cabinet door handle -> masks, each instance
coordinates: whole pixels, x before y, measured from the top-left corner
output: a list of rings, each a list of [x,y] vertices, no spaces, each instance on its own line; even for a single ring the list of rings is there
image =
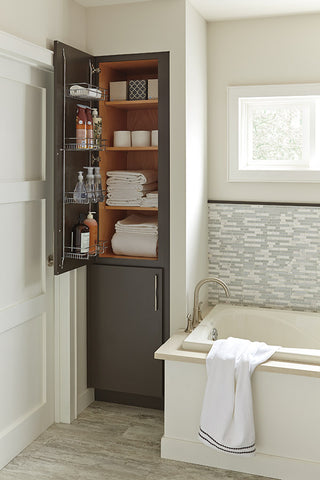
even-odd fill
[[[158,275],[154,275],[154,310],[155,312],[158,311]]]

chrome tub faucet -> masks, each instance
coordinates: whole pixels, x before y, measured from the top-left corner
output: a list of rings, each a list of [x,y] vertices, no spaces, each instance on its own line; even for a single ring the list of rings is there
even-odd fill
[[[191,315],[188,315],[188,324],[185,332],[191,332],[200,322],[202,320],[201,307],[202,302],[199,303],[199,293],[201,288],[204,284],[211,283],[216,283],[223,287],[226,297],[230,297],[230,292],[228,287],[225,282],[220,279],[216,277],[208,277],[198,282],[195,288],[194,293],[194,298],[193,315],[191,320]]]

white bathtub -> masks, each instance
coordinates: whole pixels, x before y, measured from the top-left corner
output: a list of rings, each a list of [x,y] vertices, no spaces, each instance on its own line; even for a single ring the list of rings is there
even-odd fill
[[[180,330],[155,352],[155,357],[165,361],[165,426],[161,446],[161,456],[166,458],[285,480],[320,480],[320,446],[319,442],[320,420],[320,314],[312,313],[234,306],[221,304],[214,307],[196,329],[189,335]],[[214,451],[200,442],[197,435],[206,381],[206,356],[213,343],[210,337],[213,327],[218,330],[219,338],[238,337],[283,346],[268,362],[256,368],[252,378],[252,387],[257,451],[254,457],[240,458]]]
[[[282,348],[272,356],[272,360],[289,361],[320,365],[320,314],[316,313],[280,310],[254,307],[247,307],[219,304],[214,307],[193,332],[183,341],[183,349],[187,350],[208,353],[212,346],[212,328],[217,328],[219,339],[231,337],[243,338],[253,341],[262,341],[270,345],[280,345]]]

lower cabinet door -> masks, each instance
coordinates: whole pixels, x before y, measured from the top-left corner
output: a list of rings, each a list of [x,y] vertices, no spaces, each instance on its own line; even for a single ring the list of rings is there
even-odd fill
[[[98,389],[152,397],[163,398],[163,369],[162,362],[154,359],[154,352],[162,343],[162,269],[101,265],[90,265],[88,269],[88,385]]]

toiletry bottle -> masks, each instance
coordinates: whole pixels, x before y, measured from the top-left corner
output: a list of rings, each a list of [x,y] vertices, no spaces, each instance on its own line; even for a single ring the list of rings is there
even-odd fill
[[[83,172],[79,170],[78,175],[78,181],[76,185],[74,190],[73,197],[75,203],[87,203],[88,197],[86,189],[83,180]]]
[[[96,202],[103,202],[104,200],[104,195],[102,189],[101,177],[100,172],[100,167],[95,167],[94,181],[95,185],[95,196]]]
[[[83,223],[89,227],[90,238],[89,245],[89,253],[91,254],[95,254],[97,253],[96,248],[97,250],[98,236],[98,226],[97,222],[93,217],[93,213],[96,213],[94,212],[89,212],[87,217],[84,221]]]
[[[95,178],[93,172],[93,168],[95,167],[83,167],[88,170],[86,177],[86,181],[85,186],[87,194],[87,197],[90,202],[94,202],[96,201],[95,190]]]
[[[89,149],[93,147],[93,120],[90,107],[87,107],[85,111],[86,112],[87,120],[86,128],[87,148],[89,148]]]
[[[72,232],[72,249],[73,253],[79,254],[84,256],[89,253],[90,234],[89,227],[83,223],[82,224],[81,215],[79,218],[79,222],[73,227]]]
[[[85,149],[86,147],[86,126],[87,120],[86,111],[86,107],[78,104],[77,106],[76,121],[76,144],[77,148],[81,149]]]
[[[94,145],[97,147],[101,147],[102,129],[102,118],[98,116],[98,110],[95,108],[92,109],[93,130]]]

